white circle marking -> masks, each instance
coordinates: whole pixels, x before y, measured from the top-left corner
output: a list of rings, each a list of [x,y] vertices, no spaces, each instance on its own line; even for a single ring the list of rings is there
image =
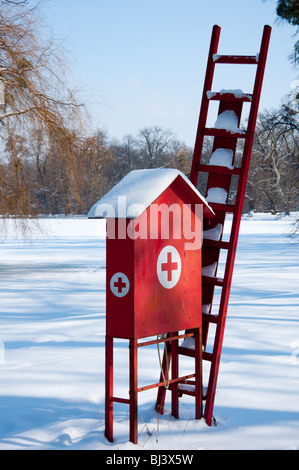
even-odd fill
[[[118,272],[112,276],[110,283],[110,288],[112,292],[115,296],[120,298],[126,296],[129,291],[130,287],[130,283],[128,277],[124,274],[120,272]]]
[[[161,284],[164,288],[169,289],[173,288],[178,282],[181,274],[181,260],[180,255],[176,248],[170,245],[168,245],[162,249],[159,255],[157,263],[157,272],[158,278]]]

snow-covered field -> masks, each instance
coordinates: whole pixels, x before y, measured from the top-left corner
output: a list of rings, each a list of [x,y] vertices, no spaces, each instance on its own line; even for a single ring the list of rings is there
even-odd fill
[[[68,449],[123,450],[270,449],[299,449],[299,266],[298,245],[287,236],[293,221],[291,217],[278,218],[264,214],[258,214],[251,218],[243,218],[234,275],[214,412],[217,425],[210,428],[202,421],[194,421],[194,399],[184,396],[180,402],[181,420],[174,420],[169,411],[169,398],[166,405],[166,415],[158,417],[154,410],[156,390],[139,393],[139,443],[136,447],[128,441],[128,405],[115,404],[114,434],[115,442],[111,445],[104,437],[104,348],[105,326],[105,243],[103,222],[81,218],[42,219],[40,223],[41,230],[31,236],[30,241],[22,242],[12,230],[0,245],[0,449]],[[128,345],[126,341],[117,341],[115,347],[115,387],[117,396],[128,397]],[[139,350],[139,386],[157,382],[159,377],[158,349],[154,346]]]

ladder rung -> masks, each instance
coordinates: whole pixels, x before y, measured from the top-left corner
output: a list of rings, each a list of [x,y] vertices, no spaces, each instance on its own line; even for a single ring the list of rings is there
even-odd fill
[[[202,276],[202,283],[209,284],[209,285],[213,285],[222,287],[224,282],[224,280],[223,278],[213,277],[206,276]]]
[[[204,360],[206,360],[212,362],[213,358],[213,353],[209,353],[204,351],[202,354],[203,361]]]
[[[252,102],[252,94],[245,94],[238,96],[232,93],[226,92],[228,93],[222,93],[207,91],[207,96],[208,100],[214,101],[218,101],[239,102]]]
[[[214,54],[213,57],[213,62],[215,63],[230,64],[252,64],[257,65],[259,59],[258,55],[254,56],[231,55],[222,55]]]
[[[215,212],[215,211],[224,212],[228,212],[233,213],[235,210],[235,206],[233,205],[226,204],[214,203],[210,202],[209,204]]]
[[[204,247],[213,247],[221,249],[229,249],[230,247],[230,242],[226,241],[215,240],[209,239],[203,239],[203,243]]]
[[[203,322],[207,323],[211,323],[216,324],[218,323],[218,316],[210,314],[207,314],[203,313],[202,316]]]
[[[189,357],[195,357],[195,350],[181,347],[178,348],[178,353]],[[202,356],[203,360],[206,360],[212,362],[213,358],[213,353],[210,353],[203,351]]]
[[[112,397],[111,400],[112,402],[126,404],[130,404],[130,400],[128,399],[117,397]]]
[[[207,136],[218,137],[234,138],[236,139],[240,138],[245,139],[247,135],[248,134],[244,131],[236,132],[232,132],[224,129],[210,128],[204,128],[203,131],[203,135]]]
[[[179,395],[188,395],[194,397],[195,397],[195,391],[191,390],[184,389],[179,387]]]
[[[185,394],[193,396],[195,396],[195,382],[187,381],[185,381],[185,382],[179,385],[179,393],[181,394]],[[208,388],[207,386],[203,386],[202,392],[202,396],[203,400],[206,400],[207,392]],[[183,387],[184,385],[191,385],[194,390],[189,389],[191,390],[185,389]]]
[[[196,168],[197,171],[204,172],[219,174],[236,175],[240,175],[241,173],[241,169],[239,168],[230,168],[222,166],[217,165],[202,164],[198,164]]]
[[[180,346],[178,348],[178,354],[179,354],[190,357],[195,357],[195,351],[196,350],[187,348]]]

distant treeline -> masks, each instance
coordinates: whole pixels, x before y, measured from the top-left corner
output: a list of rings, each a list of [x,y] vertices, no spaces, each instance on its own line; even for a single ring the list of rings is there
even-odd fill
[[[1,184],[0,189],[0,214],[5,215],[37,216],[43,214],[86,214],[92,205],[131,170],[143,168],[171,167],[179,169],[188,175],[191,168],[193,150],[177,139],[173,132],[156,127],[141,129],[137,136],[128,135],[121,142],[116,140],[109,141],[100,130],[90,137],[78,137],[73,135],[71,140],[64,136],[49,135],[40,129],[28,131],[24,134],[12,131],[5,139],[0,159]],[[246,194],[246,210],[281,212],[288,213],[299,208],[299,155],[298,122],[291,108],[284,105],[280,111],[260,115],[257,125]],[[204,144],[204,161],[208,163],[212,152],[212,139],[208,137]],[[199,190],[205,196],[205,174],[199,177]],[[242,158],[242,145],[237,148],[235,161],[237,166]],[[234,199],[235,178],[231,184],[230,200]]]
[[[34,216],[50,214],[86,214],[93,204],[131,170],[141,168],[168,167],[178,168],[187,175],[190,173],[193,150],[178,139],[172,131],[157,126],[141,129],[136,136],[130,135],[124,137],[122,141],[110,140],[100,131],[91,133],[86,105],[79,100],[79,94],[69,86],[68,56],[59,40],[55,40],[51,34],[47,37],[39,6],[40,2],[14,1],[0,1],[0,35],[1,39],[0,58],[0,216]],[[299,90],[297,86],[280,108],[260,115],[258,119],[246,195],[246,208],[260,211],[267,210],[272,212],[298,210],[299,122]],[[278,0],[277,15],[297,26],[298,12],[291,1]],[[208,164],[212,151],[212,139],[208,138],[204,141],[203,158]],[[198,190],[205,196],[205,175],[201,174]],[[235,164],[239,164],[242,154],[241,143],[236,152]],[[296,43],[292,62],[297,63],[298,43]],[[230,198],[234,199],[235,181],[233,177]]]

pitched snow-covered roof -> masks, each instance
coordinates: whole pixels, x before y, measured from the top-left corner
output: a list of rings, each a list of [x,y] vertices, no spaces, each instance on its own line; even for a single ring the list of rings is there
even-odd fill
[[[91,208],[88,215],[89,218],[118,218],[122,217],[134,219],[138,216],[152,204],[177,178],[182,178],[194,192],[206,207],[210,209],[212,215],[213,212],[205,199],[185,175],[179,170],[167,168],[155,169],[135,170],[129,173]]]

